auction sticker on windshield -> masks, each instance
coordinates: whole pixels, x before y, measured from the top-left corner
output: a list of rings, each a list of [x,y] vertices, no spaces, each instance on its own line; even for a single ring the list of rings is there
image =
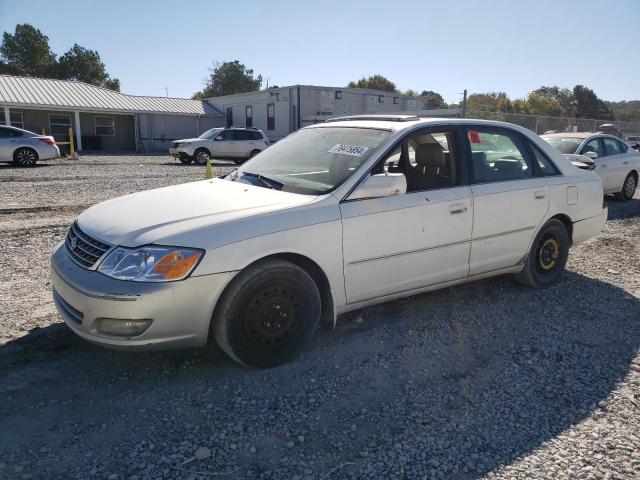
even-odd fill
[[[347,155],[351,156],[360,157],[365,154],[369,147],[340,144],[335,144],[328,152],[330,153]]]

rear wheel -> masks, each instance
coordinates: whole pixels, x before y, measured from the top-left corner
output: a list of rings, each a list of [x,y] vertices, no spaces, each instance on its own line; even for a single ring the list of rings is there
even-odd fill
[[[621,191],[616,194],[616,197],[621,200],[628,200],[632,199],[635,193],[637,186],[637,176],[632,172],[627,175],[627,176],[623,184]]]
[[[209,151],[203,148],[196,150],[194,154],[194,158],[195,162],[199,165],[205,165],[211,158]]]
[[[258,368],[269,368],[289,362],[298,357],[313,334],[319,323],[321,312],[320,296],[315,282],[303,269],[289,262],[276,259],[270,259],[256,263],[242,271],[232,282],[226,290],[216,309],[212,326],[213,334],[218,344],[231,358],[245,365]]]
[[[252,158],[259,154],[262,151],[258,150],[254,150],[252,151],[251,151],[248,158]]]
[[[21,167],[34,167],[38,160],[38,156],[36,151],[30,148],[23,147],[15,151],[13,157],[14,164],[15,164]]]
[[[525,285],[538,288],[545,288],[552,285],[560,279],[564,270],[568,256],[570,241],[566,228],[563,223],[555,219],[551,219],[540,230],[533,243],[522,272],[515,275],[516,280]]]

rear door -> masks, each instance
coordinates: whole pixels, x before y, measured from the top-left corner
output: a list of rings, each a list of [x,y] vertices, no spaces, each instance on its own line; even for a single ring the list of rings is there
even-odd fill
[[[620,191],[627,173],[627,168],[624,164],[625,159],[620,142],[616,139],[611,137],[602,137],[605,153],[604,164],[608,170],[609,186],[606,190],[612,192],[616,192]]]
[[[532,239],[545,216],[549,205],[549,188],[544,177],[535,177],[533,161],[521,135],[511,129],[480,126],[467,128],[467,139],[472,161],[471,189],[473,194],[473,228],[470,257],[469,276],[506,268],[518,264],[527,253]]]
[[[12,160],[13,153],[15,150],[18,142],[19,132],[16,131],[9,128],[5,128],[0,126],[0,160],[4,161],[8,161]]]

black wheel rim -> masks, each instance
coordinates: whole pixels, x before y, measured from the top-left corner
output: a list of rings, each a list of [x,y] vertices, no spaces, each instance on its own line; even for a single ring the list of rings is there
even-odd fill
[[[17,152],[17,158],[20,165],[29,166],[35,164],[35,154],[31,151],[26,149],[22,149]]]
[[[198,163],[201,164],[205,164],[210,157],[209,156],[206,152],[203,152],[201,151],[197,153],[196,158]]]
[[[301,309],[301,296],[299,291],[294,285],[279,281],[273,281],[259,287],[250,295],[242,313],[241,323],[243,336],[246,343],[255,348],[270,350],[276,350],[285,348],[295,342],[300,333]]]
[[[551,274],[558,268],[560,256],[560,241],[555,236],[550,233],[545,233],[540,239],[537,246],[535,258],[536,260],[536,269],[540,274],[545,275]]]

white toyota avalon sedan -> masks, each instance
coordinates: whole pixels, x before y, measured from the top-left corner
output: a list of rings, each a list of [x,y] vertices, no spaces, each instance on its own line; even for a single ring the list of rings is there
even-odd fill
[[[288,362],[298,356],[318,325],[334,326],[337,315],[369,305],[495,275],[512,274],[524,285],[544,288],[561,278],[570,247],[600,233],[608,216],[601,181],[593,172],[577,169],[555,149],[525,128],[497,122],[462,119],[422,119],[410,116],[350,116],[304,128],[282,140],[225,177],[142,192],[103,202],[81,213],[52,255],[53,300],[71,330],[86,340],[112,348],[142,349],[201,346],[214,339],[230,357],[248,366],[269,367]]]

